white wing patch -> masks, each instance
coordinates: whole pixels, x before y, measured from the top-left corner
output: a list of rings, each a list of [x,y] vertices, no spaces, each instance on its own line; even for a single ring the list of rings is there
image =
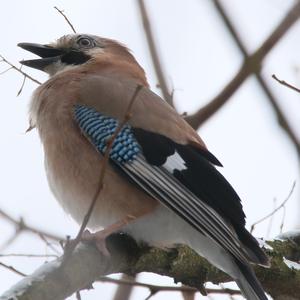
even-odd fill
[[[186,169],[186,166],[184,161],[178,153],[176,150],[175,153],[171,156],[168,157],[166,162],[163,166],[168,172],[173,173],[174,170],[176,169],[180,171]]]

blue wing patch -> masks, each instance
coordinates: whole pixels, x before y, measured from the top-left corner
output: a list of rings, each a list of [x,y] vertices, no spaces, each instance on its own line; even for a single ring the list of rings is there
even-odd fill
[[[114,133],[118,126],[118,121],[111,117],[105,116],[100,113],[94,109],[86,106],[80,105],[76,105],[74,111],[76,120],[79,126],[99,152],[103,154],[106,152],[107,142]],[[131,129],[131,125],[125,124],[115,139],[110,153],[110,158],[119,163],[123,164],[128,162],[132,162],[136,157],[142,150],[140,146],[134,136]]]

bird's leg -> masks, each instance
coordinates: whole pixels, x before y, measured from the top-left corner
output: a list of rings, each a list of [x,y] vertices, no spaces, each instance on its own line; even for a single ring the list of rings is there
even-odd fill
[[[104,229],[93,233],[87,230],[84,231],[81,239],[84,241],[91,242],[95,242],[96,246],[100,252],[104,254],[105,256],[109,256],[110,254],[106,246],[106,238],[113,233],[114,233],[119,230],[126,225],[136,219],[136,217],[129,215],[117,222],[112,224]]]

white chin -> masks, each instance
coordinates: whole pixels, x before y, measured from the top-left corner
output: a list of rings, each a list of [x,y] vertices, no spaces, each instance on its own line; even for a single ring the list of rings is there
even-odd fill
[[[45,71],[50,77],[62,72],[65,71],[76,68],[79,66],[77,65],[68,65],[59,61],[48,66],[44,69],[44,73]]]

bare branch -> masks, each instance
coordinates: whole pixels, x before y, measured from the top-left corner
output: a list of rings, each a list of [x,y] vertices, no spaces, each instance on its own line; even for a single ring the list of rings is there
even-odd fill
[[[278,211],[285,206],[285,205],[290,198],[293,192],[296,185],[296,182],[294,182],[290,191],[288,195],[281,204],[270,213],[268,214],[264,217],[260,219],[251,225],[250,232],[252,233],[256,225],[262,222],[271,217]]]
[[[247,56],[243,64],[239,70],[236,74],[232,79],[216,97],[211,101],[192,115],[188,116],[186,119],[194,128],[198,128],[209,118],[221,108],[244,82],[248,77],[249,75],[259,73],[261,66],[262,61],[265,57],[281,38],[291,27],[298,19],[300,15],[300,2],[296,1],[295,5],[292,7],[284,18],[271,34],[259,48],[251,55]]]
[[[111,149],[116,138],[124,126],[129,120],[131,117],[131,110],[134,103],[139,93],[143,86],[139,85],[138,84],[128,106],[123,119],[120,123],[107,143],[107,147],[103,156],[101,170],[100,174],[98,187],[93,197],[89,208],[83,220],[82,224],[78,233],[75,239],[67,245],[64,257],[67,259],[81,240],[84,231],[88,223],[96,203],[101,193],[103,186],[103,182],[105,175],[106,168],[108,163]]]
[[[14,68],[12,67],[10,67],[5,70],[1,72],[0,71],[0,75],[2,75],[9,71],[10,70]]]
[[[278,122],[279,124],[286,133],[296,148],[299,156],[300,154],[300,144],[298,139],[281,109],[275,96],[268,86],[266,82],[259,72],[259,70],[254,74],[257,80],[266,96],[274,110],[277,116]],[[219,0],[213,0],[217,10],[222,18],[226,26],[244,57],[245,62],[248,59],[249,55],[247,50],[243,42],[234,26],[227,15],[225,10],[221,4]],[[300,13],[296,11],[296,13]]]
[[[81,300],[81,296],[80,291],[77,291],[76,294],[76,298],[77,300]]]
[[[182,291],[182,296],[183,300],[195,300],[196,296],[196,291]],[[224,290],[220,290],[214,289],[217,291],[222,291]],[[205,289],[207,294],[208,293],[210,293],[206,290],[208,289]]]
[[[108,277],[103,277],[98,281],[106,283],[112,283],[122,285],[127,285],[137,287],[141,287],[149,289],[150,291],[163,292],[161,291],[175,292],[179,292],[194,293],[198,292],[198,289],[190,287],[184,285],[180,286],[164,286],[148,284],[134,281],[130,281],[121,279],[116,279]],[[236,295],[240,295],[242,293],[238,290],[230,289],[225,288],[223,289],[206,289],[207,293],[224,294]]]
[[[300,143],[296,134],[293,130],[289,123],[287,118],[286,118],[273,94],[269,91],[268,98],[270,103],[273,108],[275,113],[277,117],[278,122],[281,127],[285,132],[293,144],[296,149],[299,157],[300,155]],[[257,77],[260,83],[263,87],[266,87],[266,84],[261,77]]]
[[[157,291],[153,290],[150,290],[150,291],[149,295],[143,300],[148,300],[154,296],[155,294],[156,296]]]
[[[34,258],[47,258],[51,257],[54,258],[58,258],[58,255],[50,254],[32,254],[16,253],[9,253],[7,254],[0,254],[0,257],[17,257]]]
[[[31,80],[32,81],[40,85],[42,83],[25,72],[21,70],[22,69],[15,66],[15,65],[10,62],[4,57],[0,54],[1,61],[7,64],[12,68],[9,69],[13,69],[20,73],[24,76]]]
[[[114,295],[113,300],[129,300],[132,293],[134,287],[133,283],[135,283],[136,277],[137,276],[130,276],[126,274],[122,274],[121,280],[120,278],[119,280],[120,282],[118,287]],[[100,279],[100,281],[104,282],[111,282],[108,280],[112,279],[108,277],[103,277],[104,281]],[[110,283],[114,283],[119,284],[116,282],[110,281],[112,282]],[[131,283],[133,284],[128,284]]]
[[[20,88],[17,94],[17,98],[22,92],[26,81],[27,76],[23,76],[23,80]]]
[[[286,214],[286,208],[284,205],[282,208],[283,215],[282,213],[282,218],[280,226],[280,234],[284,233],[283,232],[283,230]]]
[[[1,266],[19,275],[23,277],[24,277],[28,276],[24,273],[11,266],[8,265],[1,262],[0,261],[0,266]]]
[[[269,220],[266,233],[265,238],[266,240],[269,237],[272,227],[273,224],[274,214],[269,218]],[[275,210],[277,206],[277,200],[275,197],[273,200],[273,210]],[[253,229],[251,233],[253,232],[254,228]]]
[[[6,248],[14,242],[19,236],[21,232],[22,231],[18,228],[17,227],[15,231],[0,247],[0,251],[4,250]]]
[[[42,233],[38,233],[39,238],[45,243],[47,247],[48,247],[55,253],[59,255],[61,255],[61,251],[60,253],[54,246],[53,243],[49,242],[46,237]],[[68,236],[67,235],[66,239],[60,240],[58,242],[59,244],[64,243],[65,240],[68,240]]]
[[[155,71],[159,82],[159,86],[162,92],[163,96],[164,99],[172,106],[174,105],[173,100],[173,96],[168,87],[163,70],[161,62],[159,57],[157,48],[153,34],[147,10],[145,5],[144,0],[138,0],[138,5],[144,28],[151,56]]]
[[[60,236],[50,233],[41,229],[39,229],[29,225],[27,225],[23,219],[17,220],[5,212],[1,209],[0,210],[0,217],[4,218],[5,219],[11,223],[19,230],[28,231],[38,235],[41,235],[50,239],[56,241],[64,240],[64,238]]]
[[[58,13],[62,15],[68,24],[71,28],[74,34],[76,34],[76,31],[73,25],[68,18],[64,13],[63,11],[58,8],[59,7],[54,6],[54,10],[55,8],[58,12]]]
[[[181,246],[171,250],[166,250],[158,248],[150,248],[146,246],[137,246],[134,241],[127,236],[119,234],[108,237],[107,244],[111,256],[107,257],[98,251],[94,246],[80,243],[67,261],[62,263],[63,258],[45,264],[33,274],[16,285],[0,297],[1,300],[9,300],[14,294],[15,300],[23,300],[27,299],[34,300],[57,300],[64,299],[103,276],[116,273],[123,273],[134,274],[142,272],[151,272],[172,277],[177,282],[181,282],[192,287],[198,288],[208,281],[218,284],[224,282],[233,281],[227,275],[209,264],[206,260],[187,247]],[[283,257],[296,262],[299,256],[299,233],[293,237],[286,233],[287,240],[279,240],[268,242],[273,249],[270,253],[271,265],[270,269],[257,266],[255,268],[256,274],[267,292],[274,298],[282,296],[297,299],[300,292],[300,270],[289,268],[284,261]]]
[[[279,83],[299,93],[300,93],[300,89],[295,87],[295,86],[292,85],[283,80],[278,79],[278,78],[274,73],[272,76],[273,80],[274,79]]]

